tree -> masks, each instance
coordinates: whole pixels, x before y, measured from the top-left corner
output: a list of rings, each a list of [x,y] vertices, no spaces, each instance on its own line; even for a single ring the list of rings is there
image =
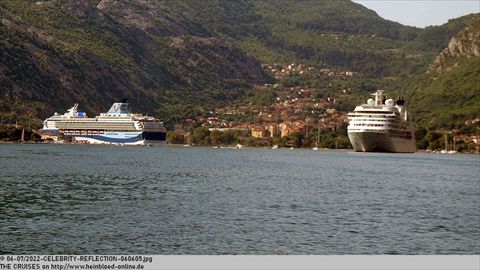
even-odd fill
[[[185,139],[184,135],[173,131],[169,131],[168,133],[167,131],[167,139],[168,143],[173,144],[185,144]]]
[[[302,146],[303,136],[303,135],[298,132],[295,132],[289,135],[289,141],[291,141],[295,147],[300,147]]]
[[[425,139],[428,143],[428,149],[433,150],[441,149],[444,145],[443,140],[442,141],[443,136],[441,133],[433,131],[429,131],[425,136]]]
[[[197,144],[205,144],[207,136],[208,138],[210,134],[210,131],[205,127],[194,128],[192,135],[193,137],[193,142]]]

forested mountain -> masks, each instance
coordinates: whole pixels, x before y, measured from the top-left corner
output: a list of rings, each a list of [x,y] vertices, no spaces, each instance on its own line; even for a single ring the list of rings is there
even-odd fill
[[[25,110],[22,105],[28,104],[43,117],[51,113],[53,109],[61,111],[71,104],[79,101],[87,111],[104,111],[115,98],[128,97],[137,110],[152,113],[168,113],[171,104],[186,105],[221,101],[242,92],[238,82],[265,82],[266,77],[257,60],[223,39],[216,38],[198,24],[180,15],[173,15],[165,11],[156,3],[124,1],[47,1],[43,2],[23,1],[2,1],[0,30],[1,38],[0,90],[3,110]]]
[[[480,118],[480,16],[476,15],[469,20],[466,26],[451,38],[446,48],[439,53],[428,69],[426,73],[415,77],[408,81],[407,92],[411,98],[414,111],[418,121],[427,126],[452,128],[452,127],[461,125],[467,120]]]
[[[38,123],[40,119],[56,111],[61,112],[77,101],[88,113],[98,113],[106,110],[113,99],[124,97],[129,98],[134,110],[157,115],[169,123],[193,116],[197,107],[211,108],[242,99],[251,91],[252,85],[274,82],[272,76],[262,69],[261,64],[303,63],[320,68],[329,68],[356,72],[362,77],[384,85],[384,78],[396,78],[394,85],[399,92],[411,87],[421,92],[429,87],[419,82],[434,75],[424,75],[428,67],[447,45],[452,37],[463,29],[472,16],[455,19],[444,25],[422,29],[406,26],[383,19],[374,12],[358,4],[348,1],[331,1],[309,0],[301,1],[279,0],[270,1],[250,0],[174,1],[148,0],[130,1],[126,0],[28,1],[5,0],[0,2],[0,113],[3,123],[17,120]],[[459,105],[471,97],[460,92]],[[404,79],[420,76],[416,83]],[[417,97],[417,105],[425,100]]]

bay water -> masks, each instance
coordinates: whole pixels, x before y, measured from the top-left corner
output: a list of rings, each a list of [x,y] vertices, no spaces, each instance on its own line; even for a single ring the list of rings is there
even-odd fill
[[[325,151],[249,148],[244,149],[185,147],[123,147],[115,146],[2,144],[0,148],[0,254],[259,254],[314,254],[319,255],[342,254],[480,254],[480,155],[416,153],[412,154],[358,153],[346,151]]]

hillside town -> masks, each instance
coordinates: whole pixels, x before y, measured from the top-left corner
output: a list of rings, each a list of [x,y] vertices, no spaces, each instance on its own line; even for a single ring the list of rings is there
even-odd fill
[[[293,87],[286,87],[278,82],[274,84],[258,84],[253,87],[258,99],[246,104],[232,105],[208,110],[200,109],[199,117],[186,119],[182,122],[174,124],[174,132],[180,133],[188,137],[191,130],[196,127],[204,127],[211,131],[235,131],[243,137],[250,137],[265,145],[272,144],[272,138],[286,138],[295,135],[304,138],[315,136],[320,132],[335,132],[346,128],[348,121],[346,112],[338,112],[335,108],[336,99],[332,96],[319,97],[317,89],[297,86]],[[277,81],[294,74],[307,74],[319,71],[303,64],[292,64],[285,65],[263,65],[263,68],[271,72]],[[334,72],[323,68],[320,72],[326,76],[339,77],[352,76],[354,72]],[[258,100],[267,97],[263,102]]]
[[[299,133],[305,136],[309,135],[309,130],[318,129],[329,131],[335,131],[342,128],[345,128],[348,123],[346,113],[340,113],[328,105],[336,103],[334,98],[316,99],[312,97],[310,89],[302,89],[297,87],[289,89],[293,94],[281,97],[277,97],[274,103],[270,105],[264,105],[250,104],[233,107],[228,106],[206,112],[206,116],[201,116],[195,119],[186,119],[184,123],[179,123],[175,125],[174,131],[179,132],[186,132],[197,124],[210,129],[223,131],[228,130],[237,130],[244,134],[256,138],[279,137],[287,137],[294,133]]]
[[[192,131],[196,128],[208,129],[209,132],[234,133],[238,135],[237,141],[253,146],[270,146],[278,144],[289,147],[303,147],[352,148],[346,136],[346,128],[348,124],[347,110],[338,110],[338,100],[349,96],[355,89],[348,87],[336,89],[332,95],[324,95],[319,89],[299,86],[285,86],[280,83],[254,85],[254,90],[258,93],[252,102],[216,108],[211,110],[199,109],[198,117],[188,118],[175,124],[173,130],[177,139],[171,140],[171,143],[200,144],[221,144],[226,142],[215,140],[206,142],[202,139],[195,139]],[[452,148],[456,142],[464,152],[479,152],[480,146],[480,136],[473,134],[466,135],[464,130],[456,129],[448,130],[442,129],[436,130],[434,134],[429,134],[420,128],[417,132],[417,146],[421,149],[436,149]],[[277,82],[295,75],[316,76],[321,75],[326,81],[333,80],[348,80],[355,76],[355,72],[315,68],[302,64],[295,64],[281,65],[275,63],[271,65],[263,65],[263,68],[272,73]],[[465,128],[474,130],[479,124],[480,119],[465,121]],[[443,140],[443,134],[447,134],[447,140]]]

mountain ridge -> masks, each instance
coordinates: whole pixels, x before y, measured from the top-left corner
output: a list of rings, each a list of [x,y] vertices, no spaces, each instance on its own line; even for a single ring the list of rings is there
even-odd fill
[[[202,109],[207,109],[244,99],[252,90],[253,85],[274,82],[272,74],[262,68],[262,64],[304,63],[319,68],[350,70],[380,86],[391,84],[383,78],[395,78],[397,82],[408,82],[408,78],[422,76],[438,53],[447,45],[452,36],[461,29],[472,15],[451,20],[444,25],[422,29],[406,26],[383,19],[374,12],[358,4],[348,1],[257,1],[253,0],[231,1],[148,1],[98,0],[64,1],[19,1],[8,0],[0,3],[0,115],[3,122],[17,120],[37,123],[54,111],[64,111],[70,104],[81,102],[88,113],[104,111],[111,101],[121,97],[129,97],[134,108],[146,113],[158,115],[170,124],[195,115]],[[403,83],[399,91],[408,84]]]
[[[472,120],[480,118],[480,98],[478,94],[480,89],[480,13],[470,17],[467,25],[452,37],[446,47],[439,53],[431,64],[426,72],[410,79],[405,85],[410,89],[406,91],[412,101],[412,107],[416,120],[426,126],[433,127],[451,128],[463,126],[466,121]]]
[[[428,68],[427,72],[434,72],[441,73],[445,71],[448,71],[459,65],[453,61],[456,59],[460,59],[480,56],[480,16],[476,16],[471,18],[466,27],[457,33],[450,40],[446,48],[437,56],[432,64]]]

